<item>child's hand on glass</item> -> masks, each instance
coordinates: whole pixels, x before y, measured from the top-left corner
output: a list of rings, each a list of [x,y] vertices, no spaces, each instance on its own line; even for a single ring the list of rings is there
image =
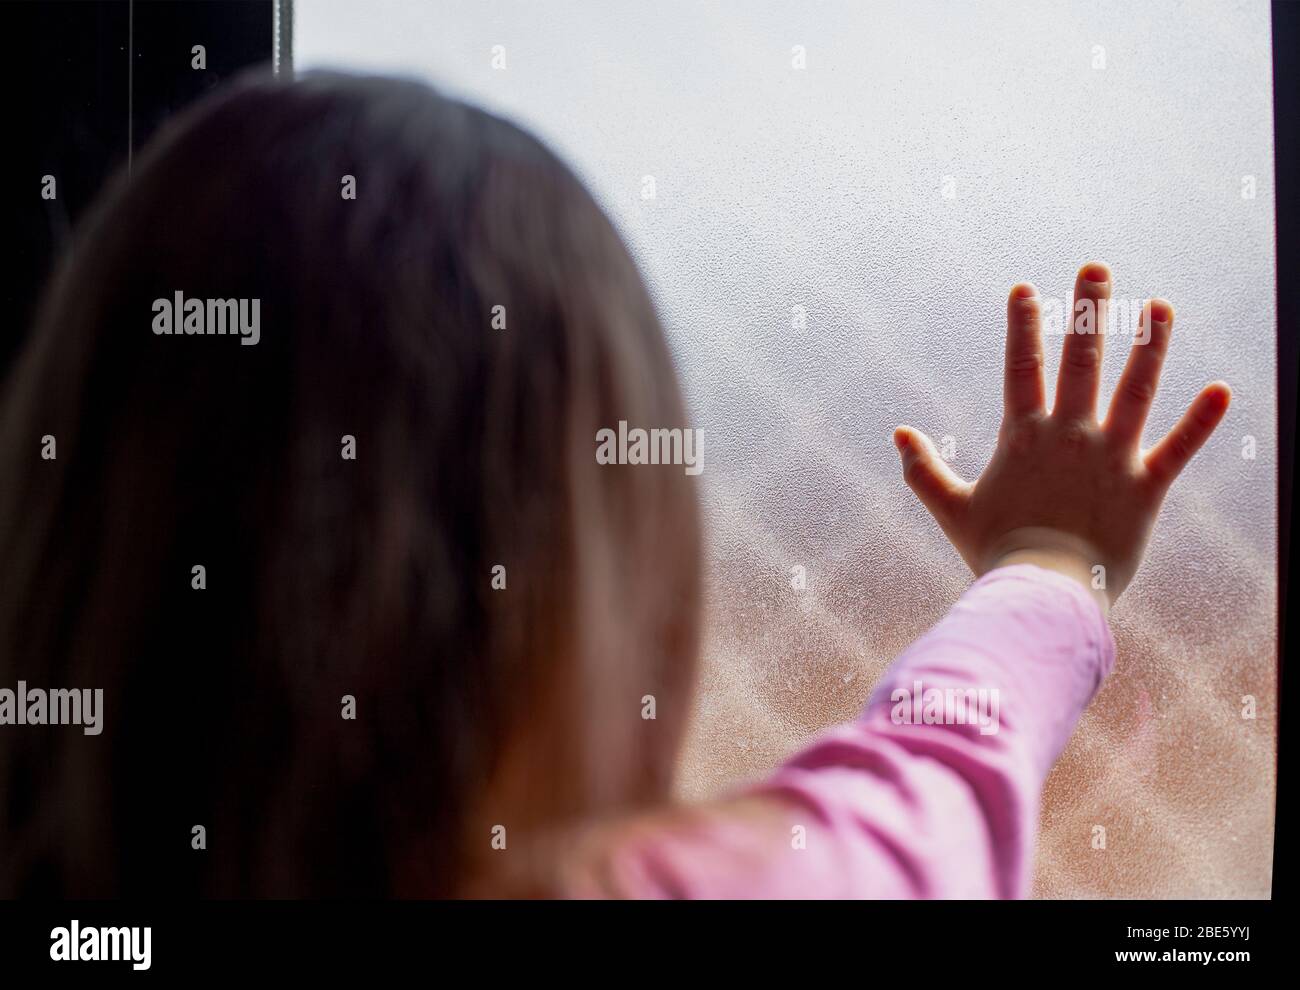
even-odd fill
[[[1141,433],[1155,393],[1173,322],[1172,306],[1154,298],[1143,309],[1139,331],[1103,423],[1096,417],[1107,302],[1112,292],[1108,267],[1094,263],[1083,266],[1076,280],[1075,303],[1093,307],[1092,333],[1066,333],[1054,408],[1046,412],[1040,303],[1035,288],[1025,282],[1012,288],[1008,304],[1004,413],[996,452],[976,482],[968,483],[954,475],[925,434],[904,425],[894,431],[906,480],[977,575],[1012,563],[1032,563],[1069,575],[1094,592],[1104,609],[1120,595],[1137,570],[1165,492],[1224,416],[1230,400],[1230,387],[1219,381],[1205,386],[1170,433],[1149,450],[1140,450]],[[1084,328],[1076,315],[1072,326]]]

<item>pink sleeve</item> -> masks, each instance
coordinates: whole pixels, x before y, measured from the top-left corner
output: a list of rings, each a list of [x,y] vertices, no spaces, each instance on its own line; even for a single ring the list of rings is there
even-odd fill
[[[688,813],[680,822],[618,846],[605,866],[607,880],[624,896],[718,898],[782,897],[951,898],[1022,897],[1028,894],[1043,780],[1114,661],[1114,643],[1098,604],[1075,581],[1028,564],[994,570],[975,583],[941,621],[894,661],[859,719],[825,732],[768,779],[745,793],[775,797],[773,818],[760,822],[722,802]]]

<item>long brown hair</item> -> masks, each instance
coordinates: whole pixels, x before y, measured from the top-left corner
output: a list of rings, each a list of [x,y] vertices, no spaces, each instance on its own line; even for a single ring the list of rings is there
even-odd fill
[[[664,798],[694,677],[700,544],[694,479],[677,466],[596,464],[596,431],[617,426],[688,426],[663,332],[635,267],[615,230],[570,171],[539,142],[515,126],[412,82],[315,73],[292,83],[247,78],[176,121],[107,190],[48,291],[30,342],[5,387],[0,437],[0,688],[103,688],[104,729],[97,737],[70,726],[0,726],[0,893],[88,896],[170,892],[210,895],[454,895],[481,875],[488,856],[531,848],[533,838],[587,816],[642,806]],[[152,302],[180,291],[187,298],[260,300],[260,338],[154,333]]]

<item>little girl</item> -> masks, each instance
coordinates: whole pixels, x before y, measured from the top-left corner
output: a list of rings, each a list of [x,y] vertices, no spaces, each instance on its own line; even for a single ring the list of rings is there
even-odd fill
[[[826,732],[760,785],[706,805],[671,803],[671,773],[694,686],[701,590],[698,479],[677,465],[611,463],[596,456],[598,437],[623,422],[645,429],[690,429],[668,350],[641,278],[612,227],[567,168],[519,128],[409,82],[313,74],[294,83],[246,80],[179,119],[105,193],[49,290],[35,330],[5,389],[0,443],[0,687],[103,691],[99,734],[49,724],[0,725],[0,895],[754,897],[1020,897],[1028,893],[1041,783],[1115,659],[1106,612],[1134,575],[1165,491],[1226,412],[1228,388],[1208,385],[1172,432],[1146,452],[1139,445],[1174,320],[1170,305],[1153,300],[1103,422],[1096,419],[1104,325],[1067,336],[1052,412],[1046,411],[1039,298],[1027,283],[1009,293],[1004,417],[996,453],[976,483],[956,479],[920,432],[896,430],[904,477],[978,577],[949,614],[893,663],[861,717]],[[1075,298],[1100,303],[1111,296],[1110,271],[1092,263],[1080,270]],[[257,334],[212,329],[237,313],[257,314]],[[156,332],[157,301],[179,301],[166,333]]]

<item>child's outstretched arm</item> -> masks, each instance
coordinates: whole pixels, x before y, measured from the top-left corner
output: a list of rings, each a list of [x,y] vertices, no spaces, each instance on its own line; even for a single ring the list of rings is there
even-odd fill
[[[1092,311],[1091,333],[1067,333],[1053,411],[1045,409],[1039,298],[1031,285],[1016,285],[1009,298],[1004,417],[996,453],[976,483],[953,476],[924,435],[903,426],[894,433],[907,481],[979,578],[947,616],[892,664],[860,719],[826,733],[763,784],[740,797],[615,828],[596,844],[602,851],[568,883],[571,894],[589,895],[729,897],[1017,897],[1028,893],[1042,782],[1113,663],[1114,649],[1105,615],[1136,571],[1165,491],[1224,416],[1230,392],[1221,382],[1205,387],[1170,434],[1147,452],[1139,444],[1170,336],[1173,309],[1161,299],[1149,303],[1104,424],[1096,416],[1109,270],[1092,263],[1079,272],[1074,299]]]

